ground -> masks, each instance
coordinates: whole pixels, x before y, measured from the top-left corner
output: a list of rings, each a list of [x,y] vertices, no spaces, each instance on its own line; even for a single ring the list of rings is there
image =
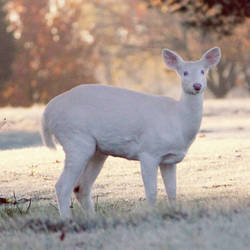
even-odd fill
[[[63,221],[59,218],[56,202],[54,186],[63,166],[64,155],[60,146],[57,151],[52,151],[42,146],[39,134],[39,123],[44,106],[35,106],[29,109],[19,108],[6,108],[0,109],[0,122],[6,118],[7,122],[1,129],[0,136],[0,181],[1,185],[0,196],[8,202],[19,200],[18,205],[12,204],[0,204],[0,249],[100,249],[228,249],[249,249],[250,244],[250,99],[235,100],[206,100],[204,104],[204,116],[200,132],[184,160],[178,166],[178,200],[175,206],[168,203],[166,197],[162,181],[159,174],[158,203],[154,209],[148,207],[145,201],[144,191],[138,162],[109,157],[93,188],[93,196],[97,214],[92,216],[82,213],[73,197],[72,202],[74,217],[72,221]],[[31,204],[27,201],[31,198]]]

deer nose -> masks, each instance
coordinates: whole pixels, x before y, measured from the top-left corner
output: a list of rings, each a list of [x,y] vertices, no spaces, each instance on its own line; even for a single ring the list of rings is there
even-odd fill
[[[199,91],[201,89],[202,85],[199,83],[195,83],[194,82],[193,87],[196,91]]]

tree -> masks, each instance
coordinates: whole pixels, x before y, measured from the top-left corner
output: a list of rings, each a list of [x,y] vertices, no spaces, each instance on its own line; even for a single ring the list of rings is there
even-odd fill
[[[233,36],[219,39],[217,32],[200,32],[200,29],[188,30],[186,26],[180,25],[183,19],[183,15],[177,11],[178,14],[172,15],[174,4],[167,9],[169,1],[158,1],[161,11],[155,8],[148,8],[144,0],[71,0],[67,1],[55,0],[10,0],[8,10],[18,16],[10,24],[15,36],[18,49],[13,66],[13,74],[6,87],[0,94],[0,104],[25,105],[30,105],[36,102],[44,103],[49,101],[54,96],[78,84],[85,83],[102,82],[150,92],[156,94],[165,94],[176,80],[173,74],[164,69],[161,56],[161,48],[168,47],[179,52],[188,60],[196,59],[206,50],[216,44],[223,49],[223,58],[221,62],[221,67],[211,73],[215,83],[208,82],[209,87],[215,95],[223,96],[234,86],[244,79],[249,79],[249,55],[248,51],[249,45],[245,46],[249,38],[247,38],[248,29],[246,25],[249,19],[246,20],[244,25],[237,26]],[[241,26],[246,28],[240,34],[237,30]],[[243,74],[242,60],[244,57],[245,73]],[[237,44],[241,44],[239,51],[235,50]],[[185,1],[178,1],[179,5]],[[231,68],[233,73],[229,74]]]
[[[15,47],[14,38],[12,32],[9,32],[8,29],[9,24],[7,21],[7,13],[5,7],[5,2],[4,0],[0,0],[0,91],[1,89],[1,92],[5,85],[7,80],[10,78],[11,74],[11,66],[14,59],[15,53]]]
[[[250,44],[249,40],[250,38],[250,34],[249,29],[250,21],[248,18],[244,24],[237,27],[234,31],[230,38],[226,37],[217,40],[215,35],[211,34],[208,36],[210,37],[205,39],[210,41],[211,44],[216,44],[222,48],[222,59],[216,70],[210,71],[210,77],[208,80],[208,86],[215,96],[219,98],[225,97],[229,91],[238,86],[243,85],[243,87],[247,87],[249,81],[247,77],[249,76],[249,71],[248,66],[250,62],[250,57],[248,52],[250,49]],[[205,46],[206,42],[203,43]]]
[[[179,13],[184,15],[183,25],[184,24],[190,27],[200,28],[201,30],[217,32],[217,34],[224,35],[230,35],[237,24],[242,24],[246,19],[250,17],[250,1],[248,0],[186,0],[145,0],[148,4],[149,7],[155,7],[159,9],[164,12]]]
[[[184,17],[179,13],[175,15],[165,14],[164,11],[160,12],[155,9],[148,9],[145,3],[135,0],[119,1],[120,8],[118,10],[114,1],[105,0],[105,4],[103,1],[92,1],[92,5],[95,9],[97,16],[95,20],[95,25],[91,33],[98,41],[97,50],[99,54],[99,58],[102,62],[107,84],[119,82],[121,86],[123,79],[126,87],[149,89],[149,91],[156,93],[162,93],[168,89],[166,82],[166,76],[161,77],[160,72],[162,67],[159,67],[161,60],[160,58],[161,48],[168,47],[181,52],[187,60],[195,60],[207,49],[216,45],[221,47],[223,55],[221,62],[215,70],[211,70],[209,74],[208,87],[215,97],[220,98],[226,96],[231,89],[242,83],[242,78],[249,79],[249,71],[247,65],[249,65],[249,53],[246,53],[249,49],[248,23],[249,19],[246,20],[244,24],[237,26],[229,40],[227,36],[223,36],[219,40],[217,32],[203,32],[199,29],[190,30],[180,24]],[[155,79],[149,80],[150,76]],[[154,76],[150,73],[154,71]],[[244,75],[243,68],[246,72]]]
[[[62,5],[58,3],[62,1],[41,0],[37,1],[29,0],[12,0],[9,6],[9,12],[15,13],[18,18],[12,22],[12,29],[17,38],[18,52],[13,65],[13,74],[8,85],[3,93],[1,100],[3,104],[8,103],[14,105],[20,105],[27,106],[36,102],[45,103],[55,96],[66,90],[71,88],[77,84],[95,82],[95,77],[93,73],[94,65],[94,53],[91,53],[94,45],[89,45],[86,41],[82,41],[80,34],[77,29],[78,20],[81,10],[79,1],[69,1]]]
[[[169,17],[169,13],[174,13],[177,15],[172,15],[174,22],[176,22],[176,17],[183,26],[182,31],[185,36],[185,41],[183,45],[179,47],[187,56],[195,54],[199,50],[204,50],[215,44],[222,48],[223,56],[221,61],[216,70],[211,70],[209,74],[208,87],[217,98],[225,97],[229,91],[237,85],[249,83],[250,72],[247,66],[249,65],[249,31],[250,1],[246,0],[240,0],[238,1],[230,0],[150,0],[144,0],[148,3],[148,7],[153,7]],[[194,28],[192,30],[186,28]]]

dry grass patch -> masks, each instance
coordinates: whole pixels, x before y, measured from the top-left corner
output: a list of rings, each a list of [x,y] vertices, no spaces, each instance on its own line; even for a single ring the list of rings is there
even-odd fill
[[[54,185],[63,167],[64,155],[60,147],[56,153],[42,147],[39,141],[35,141],[34,148],[34,136],[22,137],[23,131],[37,134],[39,118],[43,107],[17,110],[18,114],[15,117],[15,109],[5,109],[1,112],[9,122],[9,128],[5,125],[2,130],[3,141],[0,137],[0,158],[0,179],[1,185],[0,196],[12,200],[14,191],[17,199],[32,199],[31,208],[27,210],[28,203],[19,204],[19,209],[13,204],[0,205],[0,249],[120,249],[249,249],[250,243],[250,140],[250,100],[222,101],[206,101],[205,106],[204,117],[201,130],[184,161],[178,167],[178,201],[175,207],[166,202],[163,184],[159,176],[159,188],[158,203],[155,209],[148,208],[145,201],[144,191],[138,162],[109,157],[94,186],[93,193],[97,212],[97,216],[89,216],[82,213],[73,198],[73,204],[74,220],[64,222],[60,219],[56,206]],[[4,143],[8,140],[11,133],[17,136],[18,143],[11,137],[7,148]],[[32,147],[26,147],[29,142]]]

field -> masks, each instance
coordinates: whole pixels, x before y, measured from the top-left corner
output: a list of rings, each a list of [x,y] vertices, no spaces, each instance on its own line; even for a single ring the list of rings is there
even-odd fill
[[[97,212],[96,216],[88,216],[81,212],[73,197],[72,201],[74,220],[64,222],[60,219],[56,205],[54,186],[63,166],[64,154],[60,147],[55,151],[51,151],[42,146],[39,134],[39,120],[44,107],[36,106],[28,109],[20,108],[4,108],[0,110],[0,122],[6,117],[7,123],[1,128],[0,137],[0,197],[3,198],[0,207],[0,250],[25,249],[105,249],[110,250],[121,249],[221,249],[250,249],[250,99],[235,100],[205,100],[204,115],[201,130],[183,162],[178,165],[178,199],[176,207],[167,203],[162,181],[159,174],[158,201],[157,205],[154,209],[147,207],[138,162],[109,157],[93,188],[93,197]]]

